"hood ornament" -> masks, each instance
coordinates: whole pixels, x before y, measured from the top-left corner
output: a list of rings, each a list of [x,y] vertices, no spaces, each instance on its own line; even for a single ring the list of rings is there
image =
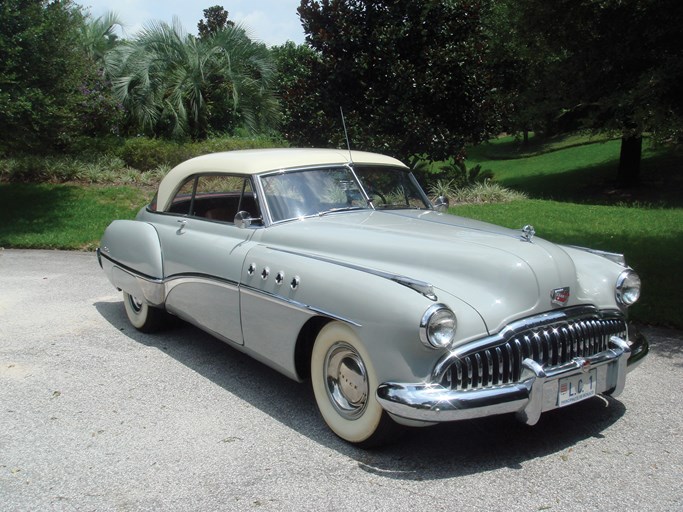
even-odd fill
[[[525,241],[531,243],[533,238],[535,235],[535,230],[533,226],[529,224],[526,224],[522,229],[521,241]]]

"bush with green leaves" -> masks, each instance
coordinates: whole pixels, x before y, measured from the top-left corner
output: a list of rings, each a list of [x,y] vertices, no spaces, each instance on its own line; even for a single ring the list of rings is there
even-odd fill
[[[183,144],[176,142],[167,140],[144,137],[134,137],[126,140],[120,152],[120,156],[127,166],[143,171],[151,170],[161,164],[165,164],[174,166],[190,157]]]
[[[138,137],[127,139],[118,153],[127,166],[143,171],[155,169],[160,165],[168,165],[172,167],[190,158],[209,153],[247,149],[278,147],[285,145],[282,141],[265,135],[249,137],[214,137],[202,141],[190,142],[179,142],[165,139]]]
[[[495,203],[504,203],[526,199],[527,197],[525,193],[505,188],[498,184],[485,181],[486,182],[477,183],[461,188],[455,188],[450,198],[454,204],[472,204]]]
[[[447,183],[450,188],[460,188],[479,183],[489,182],[494,180],[494,174],[490,169],[482,170],[481,165],[476,165],[468,169],[464,160],[452,159],[446,162],[430,164],[428,161],[420,161],[413,169],[414,173],[419,176],[421,183],[428,189],[441,186]]]
[[[166,140],[141,137],[132,138],[122,142],[117,138],[106,138],[100,139],[82,138],[76,139],[80,151],[59,155],[21,155],[9,158],[0,158],[0,182],[46,182],[59,183],[72,181],[91,183],[129,183],[147,185],[155,183],[174,166],[190,158],[204,154],[225,151],[260,148],[281,147],[285,145],[281,140],[267,136],[241,137],[230,137],[224,136],[211,138],[204,141],[183,143]]]

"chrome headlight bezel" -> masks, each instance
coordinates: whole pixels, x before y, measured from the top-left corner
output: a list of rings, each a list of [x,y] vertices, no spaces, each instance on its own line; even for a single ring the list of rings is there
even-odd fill
[[[457,319],[455,314],[449,307],[441,303],[431,305],[426,311],[421,318],[419,333],[420,341],[427,347],[433,349],[441,349],[446,348],[451,345],[455,337],[455,333],[457,329]]]
[[[618,304],[624,307],[628,307],[637,302],[640,296],[641,286],[641,280],[637,273],[631,269],[627,269],[620,273],[617,279],[615,287],[615,297]]]

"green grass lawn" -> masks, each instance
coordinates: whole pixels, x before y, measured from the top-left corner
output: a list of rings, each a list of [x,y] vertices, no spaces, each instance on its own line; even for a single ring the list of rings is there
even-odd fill
[[[133,218],[138,209],[149,200],[149,193],[130,187],[100,187],[72,185],[32,184],[0,184],[0,247],[68,249],[91,250],[95,248],[105,228],[115,218]]]
[[[642,184],[635,190],[618,190],[615,186],[620,147],[620,139],[594,139],[587,136],[575,136],[548,142],[533,142],[527,147],[509,136],[468,150],[468,167],[478,164],[494,172],[496,182],[506,187],[526,192],[530,197],[582,203],[611,204],[621,201],[636,202],[666,206],[683,206],[683,173],[681,169],[683,158],[682,152],[653,148],[648,140],[644,140],[641,168]]]

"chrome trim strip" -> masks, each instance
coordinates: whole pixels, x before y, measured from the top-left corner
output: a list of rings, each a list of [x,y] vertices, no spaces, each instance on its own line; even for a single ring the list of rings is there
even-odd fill
[[[156,306],[162,305],[170,292],[177,286],[181,284],[209,282],[227,289],[263,296],[270,300],[280,302],[290,307],[306,312],[322,315],[332,319],[338,320],[357,327],[362,327],[362,324],[348,318],[337,315],[323,309],[299,302],[289,298],[219,278],[200,275],[176,275],[165,280],[159,279],[151,279],[143,276],[112,262],[113,268],[117,268],[137,281],[143,292],[146,301]]]
[[[287,306],[305,312],[318,314],[347,323],[356,327],[362,327],[362,324],[350,319],[336,315],[325,310],[306,304],[294,300],[283,296],[264,291],[259,289],[244,285],[240,285],[240,290],[253,296],[260,296],[266,300],[283,303]]]
[[[166,297],[176,286],[183,284],[190,284],[195,283],[197,284],[210,283],[214,285],[234,291],[238,291],[239,286],[236,282],[211,276],[211,277],[200,274],[184,274],[180,275],[176,275],[166,279],[164,282],[166,293]]]
[[[588,367],[597,369],[596,393],[607,393],[617,397],[623,389],[627,370],[627,362],[631,352],[627,342],[613,335],[610,341],[610,348],[606,351],[587,358],[578,358],[557,367],[543,368],[530,358],[525,359],[523,374],[519,382],[489,388],[465,390],[450,390],[436,383],[420,383],[416,384],[385,382],[379,386],[376,393],[377,399],[383,408],[391,414],[403,418],[430,423],[462,420],[515,412],[520,420],[530,425],[537,423],[542,412],[558,408],[559,379],[583,373]]]
[[[109,261],[113,265],[135,277],[139,277],[151,281],[161,281],[161,278],[154,277],[140,272],[119,262],[106,254],[107,251],[103,250],[98,253],[101,258]]]
[[[583,251],[597,255],[607,259],[623,267],[627,267],[627,266],[624,254],[599,250],[580,246],[572,245],[566,245],[568,247]]]
[[[268,249],[274,251],[312,259],[336,265],[370,274],[382,278],[387,279],[412,289],[429,299],[437,302],[438,298],[434,292],[433,284],[408,277],[379,270],[361,266],[315,254],[298,252],[274,247],[268,247]]]

